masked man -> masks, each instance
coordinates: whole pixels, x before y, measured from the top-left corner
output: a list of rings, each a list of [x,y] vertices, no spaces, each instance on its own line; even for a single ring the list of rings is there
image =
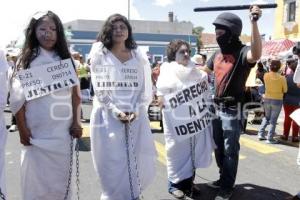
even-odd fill
[[[216,161],[219,168],[220,176],[218,180],[208,184],[208,186],[219,189],[215,200],[221,200],[230,199],[232,194],[237,173],[239,153],[240,146],[239,141],[241,130],[242,117],[240,113],[244,101],[245,83],[252,67],[254,67],[256,62],[261,57],[262,46],[259,32],[257,22],[261,15],[261,10],[256,6],[250,7],[251,41],[251,47],[243,45],[239,39],[242,29],[242,21],[237,15],[228,12],[222,13],[218,16],[213,23],[215,27],[216,39],[220,49],[214,53],[207,63],[206,70],[208,72],[214,71],[215,77],[215,98],[217,106],[217,115],[213,122],[214,138],[217,148],[215,152]]]

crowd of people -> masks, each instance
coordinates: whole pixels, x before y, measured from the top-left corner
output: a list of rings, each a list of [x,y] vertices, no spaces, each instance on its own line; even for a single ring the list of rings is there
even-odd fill
[[[257,78],[262,83],[256,88],[263,102],[263,117],[257,138],[272,144],[278,143],[274,138],[277,120],[283,105],[285,114],[284,131],[281,138],[287,140],[292,125],[292,142],[298,142],[299,126],[288,116],[299,108],[300,96],[300,75],[299,58],[287,60],[287,69],[280,76],[281,61],[275,58],[271,59],[268,67],[259,62],[263,50],[257,23],[262,14],[259,6],[251,6],[250,10],[251,42],[250,46],[243,45],[239,39],[243,25],[239,16],[228,12],[218,15],[214,22],[217,43],[220,48],[206,61],[206,55],[200,54],[191,58],[191,48],[188,42],[175,39],[169,43],[166,50],[167,61],[163,63],[155,63],[152,70],[147,56],[137,45],[133,37],[132,28],[127,18],[119,14],[111,15],[105,22],[95,43],[92,47],[86,63],[83,55],[77,52],[70,52],[59,17],[51,11],[35,13],[25,31],[25,43],[18,57],[10,55],[6,58],[4,52],[0,51],[0,109],[0,199],[7,199],[4,164],[5,146],[7,136],[3,111],[7,102],[8,90],[10,108],[15,118],[9,130],[14,131],[13,126],[17,124],[22,145],[21,160],[21,195],[23,200],[49,200],[74,199],[72,183],[73,139],[82,137],[82,124],[83,117],[81,102],[94,100],[90,119],[91,141],[91,151],[94,167],[101,184],[101,200],[139,200],[143,190],[153,182],[155,175],[156,152],[147,111],[150,104],[154,99],[162,110],[167,164],[168,192],[178,200],[187,197],[198,198],[201,193],[194,183],[196,169],[210,167],[213,150],[219,171],[219,179],[206,185],[219,190],[214,200],[229,200],[234,190],[238,166],[240,145],[239,139],[245,125],[243,107],[246,102],[245,95],[245,86],[250,71],[257,65]],[[30,91],[33,82],[23,83],[24,76],[34,77],[36,71],[52,65],[51,70],[61,70],[66,67],[68,62],[71,65],[67,73],[62,73],[58,83],[53,84],[53,89],[42,88],[39,93]],[[46,82],[49,78],[46,73],[39,78]],[[270,124],[271,128],[265,138],[265,127]],[[300,194],[293,199],[300,199]],[[68,76],[68,81],[62,78]]]

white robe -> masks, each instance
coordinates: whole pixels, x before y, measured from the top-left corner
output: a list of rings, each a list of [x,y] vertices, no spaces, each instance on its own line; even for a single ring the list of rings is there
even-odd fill
[[[207,167],[211,164],[212,160],[212,151],[214,150],[215,146],[213,139],[212,130],[212,125],[209,125],[203,132],[196,135],[189,139],[179,142],[175,138],[172,134],[170,127],[171,123],[168,119],[164,117],[165,110],[163,110],[163,120],[164,126],[165,146],[167,153],[167,164],[168,180],[173,183],[177,183],[185,179],[189,178],[193,176],[193,166],[192,162],[194,159],[194,168],[203,168]],[[200,80],[203,76],[207,78],[207,74],[204,72],[198,69],[190,62],[187,68],[174,62],[168,63],[164,62],[160,69],[160,74],[157,82],[158,96],[162,96],[181,90],[186,87],[192,84],[197,80]],[[191,141],[194,145],[193,147],[195,156],[191,157]]]
[[[23,146],[21,153],[21,187],[23,200],[55,200],[64,199],[67,183],[69,176],[70,154],[70,145],[71,139],[69,131],[72,121],[72,108],[71,89],[64,89],[42,97],[29,101],[25,101],[25,97],[19,81],[15,77],[12,83],[10,100],[12,112],[16,113],[25,102],[25,110],[26,126],[31,132],[32,136],[30,139],[31,146]],[[30,68],[60,60],[60,58],[56,53],[47,51],[40,47],[40,55],[30,63]],[[69,192],[69,200],[71,195]]]
[[[131,124],[129,141],[130,163],[134,198],[137,198],[143,190],[151,183],[155,175],[155,169],[156,153],[146,108],[151,100],[151,90],[147,92],[151,84],[150,66],[139,51],[132,51],[133,58],[123,64],[106,49],[104,54],[102,50],[102,45],[98,45],[98,47],[91,56],[91,72],[93,86],[95,84],[93,68],[100,64],[121,67],[127,65],[138,67],[143,70],[143,74],[147,73],[150,77],[146,79],[142,78],[145,83],[139,83],[143,85],[141,91],[108,91],[107,95],[100,98],[95,96],[90,125],[91,127],[91,147],[93,160],[95,169],[99,177],[102,188],[101,200],[128,200],[132,199],[131,194],[126,150],[125,129],[124,124],[119,121],[115,116],[121,111],[133,111],[138,110],[138,117]],[[145,106],[138,105],[143,103]]]
[[[3,114],[7,101],[7,71],[9,67],[5,57],[4,51],[0,50],[0,188],[2,193],[6,196],[5,174],[5,148],[7,136],[7,132],[5,123],[4,112]]]

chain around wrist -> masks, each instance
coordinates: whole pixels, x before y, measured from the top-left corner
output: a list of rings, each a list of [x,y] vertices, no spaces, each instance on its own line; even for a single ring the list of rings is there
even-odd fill
[[[83,128],[81,127],[71,127],[70,131],[71,130],[83,130]]]

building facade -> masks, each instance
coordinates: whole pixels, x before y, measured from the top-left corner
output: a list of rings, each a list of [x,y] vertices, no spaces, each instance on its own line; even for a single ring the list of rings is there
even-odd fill
[[[192,34],[193,24],[190,22],[175,22],[169,15],[169,21],[153,21],[133,20],[129,20],[133,30],[133,36],[135,40],[141,49],[148,54],[149,59],[152,63],[156,61],[163,61],[166,54],[166,47],[169,42],[174,39],[181,39],[187,41],[191,44],[192,48],[192,53],[194,53],[196,49],[196,45],[197,37]],[[105,21],[95,20],[83,20],[79,19],[74,21],[68,22],[64,24],[64,27],[69,30],[72,34],[70,41],[71,48],[85,56],[89,53],[92,43],[96,41],[97,36],[103,25]]]
[[[273,35],[273,39],[289,39],[295,41],[300,41],[300,0],[276,0],[276,2],[278,6],[276,9],[275,14],[275,30]]]

